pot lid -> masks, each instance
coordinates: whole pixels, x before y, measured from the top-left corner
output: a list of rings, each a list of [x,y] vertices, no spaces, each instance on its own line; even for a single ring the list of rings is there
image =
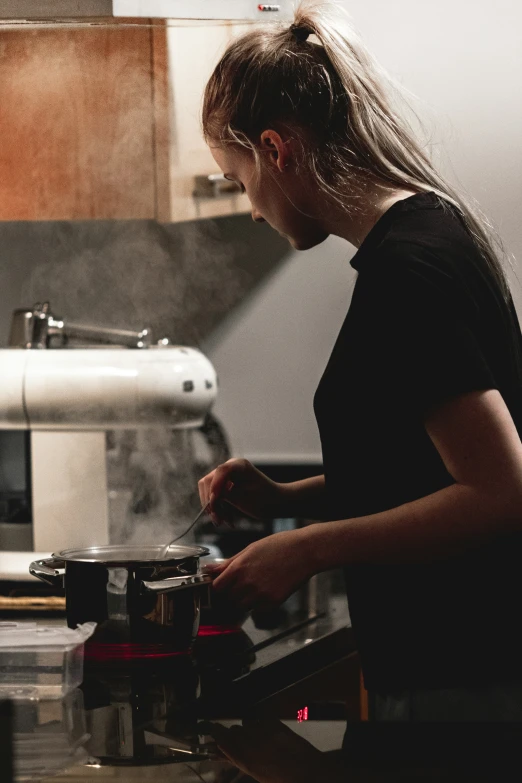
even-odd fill
[[[209,554],[209,550],[205,547],[197,546],[180,546],[172,545],[169,549],[169,554],[167,558],[159,559],[160,555],[164,549],[164,544],[158,544],[154,545],[148,544],[146,545],[111,545],[78,549],[70,549],[55,553],[53,557],[68,562],[79,562],[121,565],[135,563],[140,565],[160,562],[164,564],[178,562],[191,557],[199,557]]]

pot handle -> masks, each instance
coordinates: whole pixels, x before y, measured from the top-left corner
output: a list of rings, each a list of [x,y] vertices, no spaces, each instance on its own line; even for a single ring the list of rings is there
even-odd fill
[[[142,581],[142,587],[144,592],[157,593],[167,593],[176,590],[198,587],[204,587],[209,585],[212,581],[210,574],[199,573],[192,575],[185,575],[157,581]]]
[[[29,573],[34,576],[50,584],[55,587],[63,588],[64,584],[65,566],[65,561],[52,557],[47,559],[32,562],[29,567]]]

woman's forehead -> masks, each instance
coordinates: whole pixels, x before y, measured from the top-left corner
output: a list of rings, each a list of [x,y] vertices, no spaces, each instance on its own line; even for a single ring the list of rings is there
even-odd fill
[[[216,144],[210,144],[209,148],[213,157],[216,162],[220,165],[228,162],[229,156],[229,151],[223,148],[223,146]]]
[[[248,158],[245,152],[231,145],[210,144],[209,147],[215,161],[225,173],[232,174],[236,172],[239,168],[243,166]]]

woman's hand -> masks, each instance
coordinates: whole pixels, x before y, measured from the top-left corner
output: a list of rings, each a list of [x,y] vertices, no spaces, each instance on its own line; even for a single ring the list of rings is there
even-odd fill
[[[198,486],[202,506],[209,505],[209,512],[215,524],[226,523],[232,520],[233,510],[231,506],[250,517],[256,519],[283,515],[285,491],[282,485],[274,482],[245,459],[231,459],[219,466],[199,481]]]
[[[219,747],[225,755],[238,769],[247,774],[260,783],[317,783],[324,780],[330,783],[340,780],[329,767],[327,757],[308,742],[279,721],[264,719],[226,728],[217,723],[213,723],[211,732]]]
[[[211,571],[215,576],[212,589],[228,593],[235,604],[244,609],[255,609],[266,611],[278,606],[315,573],[313,559],[309,552],[306,540],[306,528],[273,534],[253,543]]]

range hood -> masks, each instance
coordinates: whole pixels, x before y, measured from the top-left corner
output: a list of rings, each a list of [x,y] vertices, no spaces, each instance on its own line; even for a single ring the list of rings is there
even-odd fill
[[[271,3],[256,2],[256,0],[0,0],[0,22],[20,20],[35,21],[46,20],[50,21],[95,18],[141,17],[169,19],[220,20],[267,21],[280,19],[287,20],[292,18],[292,0],[281,0]]]

